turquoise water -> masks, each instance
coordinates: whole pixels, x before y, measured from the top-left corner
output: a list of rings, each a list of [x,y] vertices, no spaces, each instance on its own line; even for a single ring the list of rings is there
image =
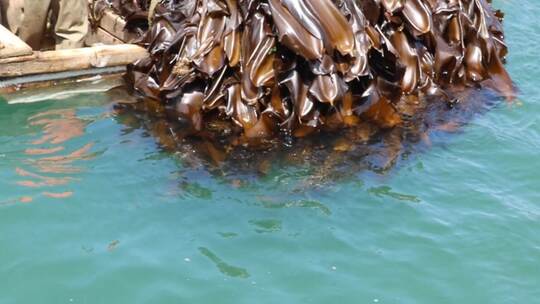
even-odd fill
[[[512,105],[503,104],[473,119],[458,135],[433,134],[431,147],[404,161],[385,174],[366,171],[317,187],[296,187],[308,178],[308,173],[279,165],[265,176],[240,177],[198,166],[182,156],[163,152],[146,130],[113,115],[112,106],[115,99],[106,94],[81,94],[71,98],[24,105],[8,105],[0,100],[0,303],[391,303],[540,303],[540,102],[539,71],[540,27],[536,19],[540,12],[538,0],[496,1],[494,5],[506,11],[506,31],[510,52],[508,68],[520,89],[519,101]]]

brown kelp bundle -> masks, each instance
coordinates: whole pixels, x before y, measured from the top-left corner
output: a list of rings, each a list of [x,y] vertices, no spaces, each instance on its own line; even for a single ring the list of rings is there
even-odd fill
[[[141,42],[148,48],[152,56],[137,63],[131,68],[130,78],[136,91],[149,99],[158,100],[169,117],[189,121],[193,131],[205,131],[210,120],[232,120],[243,139],[273,138],[280,134],[301,137],[320,129],[339,129],[369,122],[381,128],[391,128],[416,120],[430,103],[454,104],[461,101],[457,92],[482,86],[491,88],[510,100],[513,95],[512,81],[502,65],[507,52],[501,23],[503,14],[491,8],[490,0],[195,0],[171,0],[160,2],[153,13],[152,25]],[[112,4],[121,15],[147,17],[151,1],[131,0],[114,0]]]

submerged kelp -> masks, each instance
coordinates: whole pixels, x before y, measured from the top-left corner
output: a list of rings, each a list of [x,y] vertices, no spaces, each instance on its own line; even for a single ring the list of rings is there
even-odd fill
[[[503,41],[502,12],[492,10],[489,0],[272,0],[246,1],[240,0],[162,1],[154,7],[157,1],[116,0],[111,2],[114,9],[129,20],[138,20],[130,25],[143,30],[152,23],[140,42],[151,52],[151,57],[136,63],[130,68],[129,79],[135,91],[145,97],[145,104],[136,106],[163,119],[172,137],[182,138],[193,135],[211,139],[214,143],[247,144],[258,147],[278,141],[288,143],[317,131],[327,134],[345,129],[359,130],[362,138],[397,128],[418,138],[426,132],[426,117],[441,116],[430,120],[444,126],[444,111],[429,112],[432,108],[450,111],[458,104],[468,103],[475,90],[488,87],[510,101],[513,97],[512,81],[502,65],[507,49]],[[171,128],[179,121],[185,124],[180,128]]]
[[[455,138],[472,118],[488,111],[498,104],[496,96],[492,92],[484,90],[470,90],[468,95],[459,97],[470,102],[455,104],[451,112],[443,103],[430,103],[420,119],[413,124],[386,129],[382,129],[370,122],[364,122],[352,127],[336,130],[321,129],[314,135],[288,141],[280,139],[261,141],[256,145],[243,143],[241,138],[233,134],[236,124],[227,120],[211,120],[205,124],[206,131],[194,133],[182,122],[166,118],[158,108],[162,105],[158,102],[149,100],[133,104],[116,106],[114,116],[116,120],[127,127],[124,132],[143,131],[144,135],[152,137],[166,153],[162,156],[178,160],[182,169],[178,177],[187,183],[209,174],[235,187],[243,187],[269,179],[278,180],[289,185],[292,192],[321,187],[325,189],[330,185],[353,179],[358,175],[371,174],[384,175],[393,169],[407,167],[414,163],[418,155],[434,146],[441,146]],[[114,100],[125,98],[117,96]],[[119,91],[124,97],[126,92]]]

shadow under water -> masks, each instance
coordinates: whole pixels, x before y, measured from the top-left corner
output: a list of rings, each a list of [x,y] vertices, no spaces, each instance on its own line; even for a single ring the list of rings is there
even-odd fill
[[[267,140],[250,141],[238,134],[237,126],[225,119],[219,117],[206,121],[204,131],[195,131],[184,121],[166,110],[158,101],[147,99],[117,102],[114,107],[114,115],[117,121],[133,129],[143,128],[154,138],[161,149],[177,158],[187,170],[202,170],[222,179],[229,180],[231,185],[241,187],[244,180],[251,178],[263,178],[282,168],[293,168],[300,171],[306,177],[296,190],[300,190],[323,186],[353,178],[359,174],[366,171],[381,175],[385,175],[402,162],[432,147],[433,138],[461,132],[464,126],[477,115],[485,113],[494,107],[503,103],[503,98],[496,92],[486,89],[468,89],[454,94],[456,98],[454,103],[427,101],[425,110],[417,113],[401,126],[387,129],[383,129],[367,121],[348,128],[335,130],[324,128],[300,138],[284,133],[275,138]]]

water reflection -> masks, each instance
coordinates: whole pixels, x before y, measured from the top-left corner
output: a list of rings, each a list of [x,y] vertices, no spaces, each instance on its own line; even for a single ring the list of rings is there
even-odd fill
[[[71,183],[78,181],[77,174],[84,171],[84,167],[80,166],[78,162],[90,159],[94,156],[91,152],[94,142],[85,143],[78,147],[73,148],[72,140],[83,137],[88,122],[78,117],[74,108],[67,109],[57,109],[45,111],[28,118],[28,125],[40,128],[41,134],[39,138],[30,142],[24,153],[27,157],[23,161],[25,168],[18,167],[14,170],[20,178],[15,184],[27,188],[39,189],[39,196],[57,199],[63,199],[71,197],[74,193],[70,188]],[[20,201],[32,202],[34,197],[26,196]],[[70,148],[65,147],[69,142]]]
[[[55,145],[61,144],[71,139],[82,136],[84,134],[85,122],[77,117],[76,114],[75,109],[61,109],[57,110],[50,110],[31,116],[28,120],[30,126],[41,126],[43,130],[43,134],[41,138],[33,141],[31,145],[41,145],[48,143]],[[55,148],[64,148],[60,146]]]
[[[135,130],[143,130],[155,139],[161,148],[166,152],[163,157],[177,159],[180,164],[175,182],[178,187],[170,194],[203,200],[213,200],[216,191],[200,180],[200,176],[209,176],[219,183],[241,191],[250,191],[263,184],[267,187],[277,187],[288,190],[278,197],[257,199],[255,203],[266,208],[309,208],[325,214],[332,213],[327,207],[302,195],[306,191],[330,186],[355,177],[361,172],[371,172],[384,175],[397,165],[410,159],[411,155],[428,149],[434,140],[441,140],[441,134],[456,133],[477,114],[484,112],[498,104],[494,94],[484,91],[472,91],[451,109],[441,103],[434,102],[432,107],[404,127],[387,130],[381,130],[368,122],[362,123],[355,127],[338,131],[322,131],[315,135],[290,141],[281,138],[248,147],[240,138],[231,136],[231,123],[218,119],[208,122],[205,133],[194,134],[179,121],[166,116],[167,111],[155,110],[162,105],[151,101],[135,103],[125,90],[117,89],[110,92],[110,97],[119,104],[112,113],[113,118],[123,125],[122,134],[124,138]],[[90,121],[78,117],[75,107],[43,111],[27,119],[30,126],[39,129],[39,136],[29,141],[24,149],[25,158],[14,170],[18,177],[15,183],[32,194],[2,204],[21,202],[28,203],[41,196],[60,200],[75,195],[72,184],[80,182],[81,173],[86,170],[83,162],[93,158],[97,155],[91,151],[96,143],[84,134]],[[391,197],[412,202],[417,200],[387,189],[372,189],[372,195]]]

